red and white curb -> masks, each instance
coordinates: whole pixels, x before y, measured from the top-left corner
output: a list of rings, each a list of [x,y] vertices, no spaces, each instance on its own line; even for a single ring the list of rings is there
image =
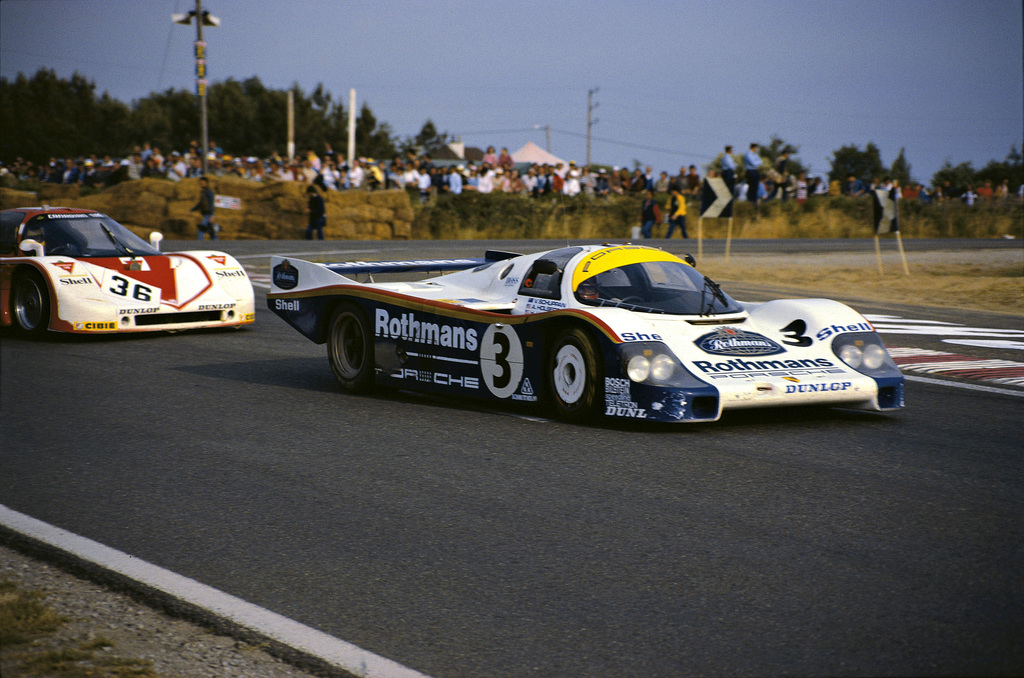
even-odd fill
[[[902,371],[937,375],[1024,387],[1024,363],[1009,360],[980,358],[933,350],[916,348],[887,347],[889,354]]]

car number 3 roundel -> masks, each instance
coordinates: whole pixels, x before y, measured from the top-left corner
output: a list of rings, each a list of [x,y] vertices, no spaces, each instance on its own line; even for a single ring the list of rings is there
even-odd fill
[[[523,374],[523,349],[519,338],[513,329],[508,325],[495,324],[488,327],[482,338],[481,345],[480,364],[482,377],[489,391],[498,398],[508,398],[516,391],[520,384]]]

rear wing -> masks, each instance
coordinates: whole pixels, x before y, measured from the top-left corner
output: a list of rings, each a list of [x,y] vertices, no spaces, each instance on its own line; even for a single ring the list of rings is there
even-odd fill
[[[483,258],[435,259],[417,260],[340,262],[324,264],[327,269],[342,275],[357,274],[361,273],[366,274],[410,272],[437,272],[463,270],[499,261],[521,256],[516,253],[488,250]]]
[[[272,292],[292,290],[298,287],[307,287],[328,284],[339,284],[337,278],[325,279],[323,275],[325,271],[342,277],[343,282],[354,282],[345,277],[360,274],[370,275],[385,273],[437,272],[465,270],[521,256],[517,253],[488,250],[483,258],[434,259],[382,261],[363,261],[324,263],[315,263],[274,255],[271,260],[272,276]]]

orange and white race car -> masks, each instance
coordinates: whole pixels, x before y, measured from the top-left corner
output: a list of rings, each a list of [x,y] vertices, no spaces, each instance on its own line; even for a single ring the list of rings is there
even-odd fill
[[[0,211],[0,326],[11,326],[28,335],[52,331],[78,333],[104,333],[173,330],[219,327],[235,327],[254,322],[254,293],[245,269],[231,256],[219,251],[159,252],[160,234],[154,233],[149,244],[106,215],[92,210],[41,206]]]

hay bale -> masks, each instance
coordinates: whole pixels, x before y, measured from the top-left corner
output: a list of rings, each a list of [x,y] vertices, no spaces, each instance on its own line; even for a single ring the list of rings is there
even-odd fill
[[[276,219],[267,218],[261,215],[246,214],[242,226],[242,230],[247,236],[258,239],[277,239],[279,232],[279,226]]]
[[[200,193],[200,185],[198,179],[191,178],[184,179],[174,184],[175,199],[181,201],[190,201],[193,205],[198,201]]]
[[[80,197],[80,186],[76,184],[69,185],[42,183],[39,188],[38,195],[40,201],[44,204],[48,204],[56,206],[63,206],[62,201],[67,200],[73,200]]]
[[[38,206],[40,202],[36,193],[8,188],[0,188],[0,209],[8,209],[20,207]]]
[[[184,238],[191,238],[197,236],[197,230],[193,221],[180,218],[165,218],[161,224],[161,226],[158,230],[166,237],[174,236],[179,239]]]
[[[176,192],[175,183],[170,180],[147,177],[138,182],[138,190],[144,193],[153,193],[167,200],[173,200],[176,196]]]
[[[161,228],[163,221],[166,216],[168,203],[166,199],[154,193],[143,192],[131,197],[134,198],[125,206],[123,219],[127,222],[144,228],[157,229]]]
[[[354,222],[342,220],[332,221],[329,217],[324,229],[324,233],[325,239],[356,239],[356,228]]]
[[[263,185],[255,181],[238,177],[229,176],[218,178],[211,182],[211,186],[214,190],[216,194],[240,198],[243,202],[243,209],[248,202],[260,200],[263,192]]]
[[[395,221],[392,225],[393,238],[404,239],[410,239],[412,236],[412,221]]]

